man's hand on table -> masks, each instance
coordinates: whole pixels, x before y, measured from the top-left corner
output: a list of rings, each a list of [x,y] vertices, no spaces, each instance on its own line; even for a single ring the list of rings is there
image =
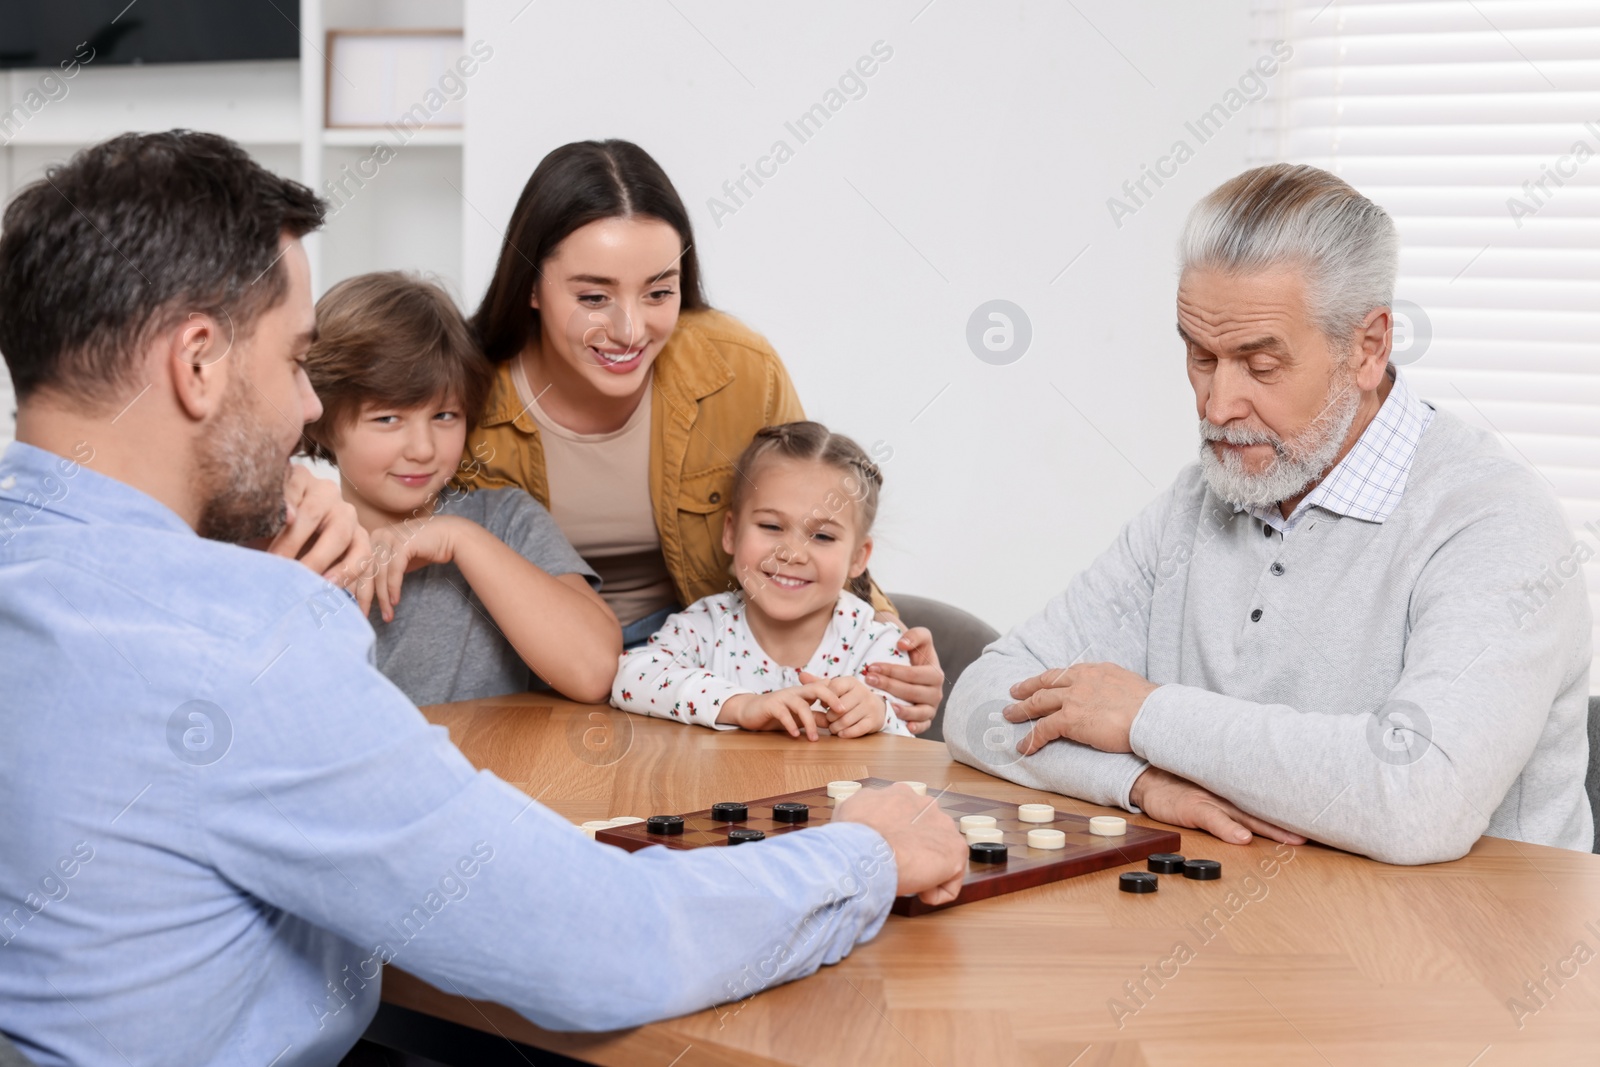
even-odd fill
[[[1234,844],[1248,844],[1252,838],[1252,833],[1291,845],[1305,844],[1305,838],[1241,811],[1236,806],[1196,784],[1169,772],[1152,766],[1146,769],[1134,783],[1130,791],[1130,802],[1152,818],[1171,825],[1204,830],[1223,841]]]
[[[877,612],[875,621],[891,623],[905,631],[895,647],[909,655],[910,665],[885,662],[868,663],[862,674],[866,683],[905,703],[890,704],[889,712],[899,716],[913,735],[919,735],[928,730],[943,696],[944,676],[930,630],[925,627],[906,628],[898,617],[886,612]]]
[[[898,784],[882,789],[864,789],[836,807],[833,819],[865,824],[883,836],[894,853],[898,878],[897,895],[917,894],[926,904],[939,905],[954,899],[959,894],[967,865],[967,847],[954,821],[940,810],[936,799],[915,794],[908,785]]]
[[[1107,752],[1131,753],[1129,732],[1145,700],[1158,686],[1137,674],[1111,663],[1096,663],[1051,670],[1013,685],[1011,695],[1017,702],[1004,709],[1004,718],[1015,723],[1034,721],[1033,729],[1016,745],[1019,752],[1029,756],[1058,738],[1073,741]],[[1226,842],[1245,845],[1256,834],[1288,844],[1304,844],[1303,837],[1241,811],[1237,806],[1196,784],[1152,765],[1141,774],[1130,790],[1130,802],[1152,818],[1176,826],[1201,829]]]
[[[284,485],[286,523],[283,529],[268,541],[251,546],[297,561],[355,595],[364,616],[369,610],[373,596],[372,549],[368,533],[359,522],[354,506],[343,500],[337,482],[317,477],[308,467],[291,463]]]
[[[1013,724],[1034,720],[1034,726],[1017,745],[1018,752],[1030,756],[1055,739],[1068,739],[1108,753],[1131,753],[1129,737],[1132,725],[1147,696],[1159,687],[1133,672],[1111,663],[1092,663],[1051,670],[1013,685],[1009,694],[1018,702],[1004,709],[1003,716]]]

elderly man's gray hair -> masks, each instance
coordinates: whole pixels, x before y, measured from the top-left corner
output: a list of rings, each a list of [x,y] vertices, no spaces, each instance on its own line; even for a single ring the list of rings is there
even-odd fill
[[[1232,273],[1291,267],[1305,271],[1308,308],[1325,337],[1343,345],[1372,309],[1391,305],[1398,264],[1398,236],[1391,216],[1344,181],[1323,169],[1307,165],[1277,164],[1251,169],[1222,184],[1193,207],[1179,242],[1181,269],[1209,269]]]

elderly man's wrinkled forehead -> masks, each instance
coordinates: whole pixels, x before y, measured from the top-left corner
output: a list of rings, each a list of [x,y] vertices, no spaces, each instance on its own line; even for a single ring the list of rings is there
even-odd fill
[[[1297,268],[1285,267],[1257,272],[1233,272],[1196,268],[1184,271],[1177,293],[1177,331],[1185,344],[1217,356],[1245,357],[1259,353],[1290,362],[1306,358],[1309,352],[1326,350],[1308,305],[1305,274]]]

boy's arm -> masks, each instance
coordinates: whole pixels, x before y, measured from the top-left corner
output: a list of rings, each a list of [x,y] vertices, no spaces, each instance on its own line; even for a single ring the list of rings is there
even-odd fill
[[[560,693],[580,702],[603,703],[610,692],[614,665],[621,652],[621,631],[614,614],[580,574],[550,575],[475,522],[453,516],[436,516],[432,522],[451,521],[455,563],[509,643],[528,666]]]
[[[611,688],[611,702],[625,711],[703,725],[720,730],[737,729],[735,725],[716,721],[723,704],[736,695],[752,692],[707,670],[715,621],[703,603],[671,616],[646,646],[621,657]]]

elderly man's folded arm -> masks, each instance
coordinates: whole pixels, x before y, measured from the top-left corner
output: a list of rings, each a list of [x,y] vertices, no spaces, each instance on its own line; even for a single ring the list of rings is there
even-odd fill
[[[1174,505],[1170,488],[1124,526],[1114,544],[1046,605],[1044,609],[995,642],[959,677],[947,703],[943,733],[954,758],[1014,782],[1083,799],[1092,803],[1131,809],[1128,790],[1149,764],[1128,754],[1108,753],[1067,740],[1055,741],[1031,756],[1021,757],[1014,746],[1027,727],[1011,725],[999,717],[1000,709],[1013,702],[1009,687],[1025,679],[1080,662],[1109,662],[1145,675],[1151,600],[1158,578],[1160,534]]]
[[[1530,540],[1525,526],[1486,521],[1467,527],[1437,551],[1412,593],[1411,622],[1401,680],[1374,714],[1313,714],[1280,704],[1264,704],[1188,686],[1166,685],[1149,695],[1129,734],[1133,750],[1151,763],[1196,782],[1253,814],[1325,843],[1395,864],[1418,864],[1453,860],[1467,853],[1486,828],[1538,745],[1557,695],[1582,679],[1570,676],[1574,642],[1587,640],[1588,617],[1580,582],[1569,582],[1535,613],[1513,611],[1527,575],[1539,573],[1545,550],[1560,552],[1559,538]],[[1325,654],[1309,647],[1306,656]]]
[[[1023,756],[1016,749],[1017,740],[1027,727],[1017,727],[999,718],[999,709],[1012,702],[1007,690],[1013,682],[1048,669],[1040,658],[1013,634],[994,644],[962,674],[952,692],[946,712],[944,738],[954,759],[1022,785],[1079,798],[1091,803],[1132,809],[1128,791],[1149,765],[1144,759],[1126,754],[1104,752],[1069,740],[1056,740],[1033,755]]]

